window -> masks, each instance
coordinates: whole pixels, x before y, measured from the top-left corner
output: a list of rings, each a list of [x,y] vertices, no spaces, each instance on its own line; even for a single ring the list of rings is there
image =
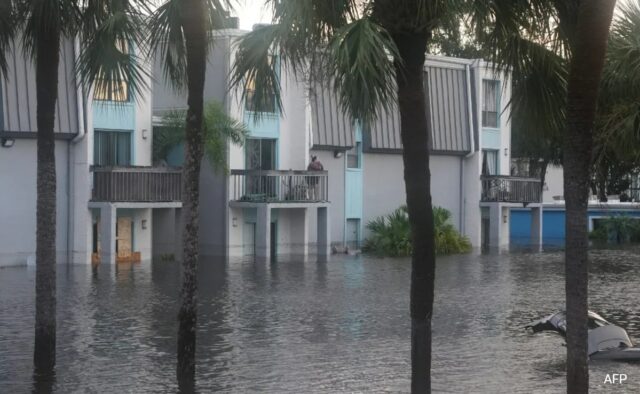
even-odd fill
[[[245,105],[245,110],[250,111],[257,112],[276,113],[276,102],[275,95],[271,94],[264,98],[262,103],[254,103],[256,81],[252,78],[248,80],[246,88]],[[270,66],[273,65],[274,60],[275,61],[273,56],[269,56],[268,61]]]
[[[126,166],[131,164],[131,132],[119,131],[112,131],[96,130],[94,136],[94,164],[98,166]]]
[[[484,91],[482,106],[482,127],[498,128],[498,103],[499,81],[495,80],[483,80],[483,93]]]
[[[107,86],[106,79],[98,77],[94,85],[94,92],[93,96],[94,100],[104,101],[129,102],[129,91],[128,82],[124,80],[117,81],[112,81],[111,86]],[[120,55],[126,56],[130,56],[129,49],[127,42],[123,40],[119,40],[116,44],[116,48]]]
[[[482,175],[498,175],[498,150],[483,150]]]
[[[347,152],[347,168],[352,169],[361,169],[361,142],[357,142],[355,147],[348,151]]]
[[[246,169],[252,169],[271,170],[275,169],[276,145],[276,139],[264,139],[248,138],[245,143],[245,165]]]

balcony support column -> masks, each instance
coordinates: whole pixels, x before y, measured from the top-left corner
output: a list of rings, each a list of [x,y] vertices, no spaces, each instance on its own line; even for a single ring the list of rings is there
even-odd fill
[[[317,250],[318,258],[322,260],[328,260],[330,256],[331,250],[330,223],[329,211],[329,207],[317,207]]]
[[[100,209],[100,232],[101,264],[115,264],[116,260],[116,241],[117,209],[113,204],[105,203]]]
[[[271,254],[270,246],[271,236],[271,207],[267,204],[261,204],[257,209],[256,225],[255,232],[255,251],[256,259],[260,261],[269,261]]]
[[[509,214],[510,216],[509,208],[499,203],[491,203],[489,209],[490,228],[489,237],[489,244],[493,247],[504,247],[509,245]]]

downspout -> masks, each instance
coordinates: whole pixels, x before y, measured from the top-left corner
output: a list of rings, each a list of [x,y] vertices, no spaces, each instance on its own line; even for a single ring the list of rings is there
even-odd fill
[[[469,152],[463,157],[461,157],[460,170],[460,231],[461,234],[466,235],[465,221],[466,213],[466,192],[464,178],[464,163],[465,159],[470,158],[475,152],[475,144],[473,122],[473,104],[471,86],[471,70],[469,64],[465,64],[465,70],[467,90],[468,119],[470,147]]]
[[[72,146],[83,140],[86,135],[84,113],[84,101],[83,91],[81,85],[76,82],[76,97],[77,111],[78,133],[73,138],[68,145],[67,164],[67,215],[67,264],[73,263],[73,241],[75,233],[75,214],[74,210],[75,204],[75,172],[72,163],[75,164],[75,149],[72,149]],[[80,46],[79,37],[74,37],[74,64],[80,54]],[[73,161],[71,158],[73,153]]]

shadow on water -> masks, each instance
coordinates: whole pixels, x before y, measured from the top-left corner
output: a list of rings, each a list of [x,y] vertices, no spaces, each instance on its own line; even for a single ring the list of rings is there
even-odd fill
[[[32,393],[37,394],[45,394],[53,392],[56,380],[55,368],[46,368],[42,369],[34,366],[33,378]]]

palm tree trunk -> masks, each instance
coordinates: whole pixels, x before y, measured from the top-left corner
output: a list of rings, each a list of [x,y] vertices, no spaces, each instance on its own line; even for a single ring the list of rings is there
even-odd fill
[[[565,259],[567,323],[567,393],[588,393],[589,383],[587,343],[588,285],[588,267],[587,208],[590,178],[590,167],[593,145],[594,122],[599,85],[603,67],[607,41],[615,0],[585,0],[580,3],[575,40],[572,44],[572,55],[568,85],[568,106],[567,117],[568,125],[564,143],[564,185],[566,204],[566,250]]]
[[[431,391],[430,379],[431,357],[431,323],[434,295],[435,264],[434,225],[430,189],[429,150],[429,134],[423,85],[423,72],[428,32],[397,34],[393,37],[404,63],[400,65],[396,63],[399,108],[403,148],[404,176],[408,211],[413,245],[410,300],[411,326],[411,350],[412,372],[411,387],[413,393],[427,393]]]
[[[205,8],[202,0],[186,0],[183,4],[184,19],[183,24],[186,45],[187,67],[188,108],[186,118],[185,143],[185,160],[183,170],[183,223],[183,281],[180,306],[177,357],[177,378],[181,392],[193,392],[195,383],[196,325],[197,321],[197,271],[199,239],[199,181],[200,169],[203,156],[203,96],[206,66],[207,33],[204,20]]]
[[[54,131],[55,111],[58,89],[59,35],[48,33],[41,34],[37,41],[36,75],[37,97],[37,170],[36,253],[36,305],[35,328],[34,367],[36,376],[43,377],[52,374],[55,365],[56,351],[56,179]]]

